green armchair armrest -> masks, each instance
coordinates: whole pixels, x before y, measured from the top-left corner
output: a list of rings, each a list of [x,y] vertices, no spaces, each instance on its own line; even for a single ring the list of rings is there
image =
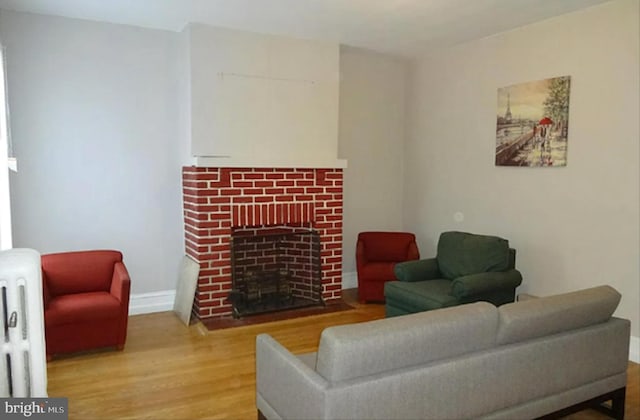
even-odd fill
[[[452,284],[452,289],[451,293],[458,298],[463,298],[502,289],[513,289],[520,285],[522,281],[522,275],[516,268],[502,272],[487,272],[463,276],[455,279]]]
[[[425,259],[409,261],[396,264],[394,268],[394,274],[399,281],[412,282],[441,278],[436,258],[428,258],[430,259]]]

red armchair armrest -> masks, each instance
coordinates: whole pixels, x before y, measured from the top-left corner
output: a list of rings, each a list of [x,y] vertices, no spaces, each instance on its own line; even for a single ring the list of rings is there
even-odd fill
[[[113,276],[110,291],[110,293],[122,303],[128,304],[129,300],[130,288],[130,278],[127,270],[125,266],[122,262],[116,262],[114,268]]]

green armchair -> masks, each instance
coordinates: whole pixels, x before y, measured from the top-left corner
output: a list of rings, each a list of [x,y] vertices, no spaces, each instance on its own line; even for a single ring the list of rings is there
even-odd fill
[[[438,240],[437,257],[396,264],[394,272],[398,280],[385,283],[386,316],[389,317],[425,311],[479,301],[488,301],[496,306],[515,301],[515,291],[522,281],[522,277],[519,271],[515,269],[515,250],[510,248],[507,240],[499,237],[473,234],[462,232],[443,232]]]

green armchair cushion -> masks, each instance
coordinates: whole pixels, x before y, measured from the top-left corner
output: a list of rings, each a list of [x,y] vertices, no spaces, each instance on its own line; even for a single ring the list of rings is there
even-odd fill
[[[443,277],[453,280],[459,277],[480,273],[506,271],[509,267],[509,242],[505,239],[493,236],[479,235],[453,231],[442,233],[438,241],[437,260],[439,270]]]
[[[413,313],[431,310],[460,304],[460,300],[451,295],[451,281],[446,279],[435,279],[427,281],[418,281],[414,282],[398,281],[387,282],[385,285],[385,295],[387,306],[391,305],[400,308],[405,313]]]

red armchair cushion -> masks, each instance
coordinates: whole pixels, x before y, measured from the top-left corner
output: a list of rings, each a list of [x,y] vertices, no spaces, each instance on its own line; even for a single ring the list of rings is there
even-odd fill
[[[42,262],[43,277],[46,278],[48,293],[52,297],[71,294],[102,291],[109,292],[111,285],[115,262],[122,262],[122,255],[119,251],[103,250],[89,251],[70,252],[42,255]]]
[[[60,296],[50,300],[46,313],[45,322],[46,327],[65,324],[72,324],[78,322],[89,322],[107,319],[116,319],[121,315],[122,309],[119,301],[108,292],[91,292]]]

